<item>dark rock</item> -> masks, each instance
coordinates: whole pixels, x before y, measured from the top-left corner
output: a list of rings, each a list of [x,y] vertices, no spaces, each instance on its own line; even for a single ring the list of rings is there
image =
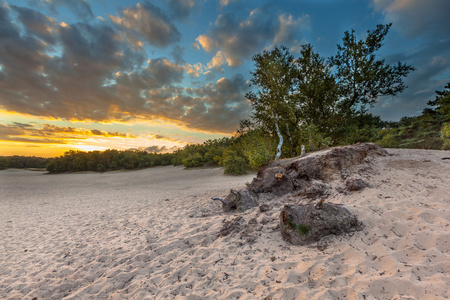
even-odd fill
[[[363,189],[369,186],[369,184],[363,180],[361,179],[350,179],[345,182],[347,190],[352,191],[358,191]]]
[[[314,204],[298,205],[285,205],[280,214],[280,222],[281,232],[283,239],[292,244],[297,245],[307,245],[318,241],[323,237],[332,234],[338,235],[355,231],[361,229],[361,224],[355,216],[342,206],[329,203],[322,203],[321,208],[318,210]]]

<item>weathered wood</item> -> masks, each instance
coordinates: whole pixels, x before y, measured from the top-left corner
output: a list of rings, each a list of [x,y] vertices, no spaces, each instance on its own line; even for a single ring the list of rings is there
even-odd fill
[[[218,199],[218,197],[213,197],[212,200],[220,200],[222,203],[222,208],[224,212],[235,211],[243,211],[248,209],[252,207],[258,206],[257,196],[246,189],[243,189],[239,191],[234,190],[230,190],[230,194],[226,198],[222,200]]]
[[[284,240],[295,245],[307,245],[318,241],[323,237],[332,234],[338,235],[355,231],[361,229],[362,226],[355,215],[342,206],[330,203],[326,203],[319,202],[320,205],[309,204],[303,205],[285,205],[280,214],[280,220],[281,234]]]
[[[329,182],[335,179],[341,179],[341,171],[348,169],[350,167],[364,163],[366,157],[375,155],[386,156],[387,152],[378,145],[371,143],[364,143],[353,145],[333,148],[309,154],[303,157],[299,157],[272,162],[268,167],[259,170],[257,176],[247,188],[255,194],[262,193],[270,193],[279,196],[298,190],[308,189],[312,185],[317,186],[317,181]],[[280,173],[284,175],[281,179],[277,178],[276,174]]]
[[[386,151],[378,145],[371,143],[359,144],[328,149],[307,154],[306,156],[274,161],[266,167],[258,171],[257,177],[253,179],[249,186],[238,191],[232,190],[228,196],[223,200],[223,211],[243,211],[252,207],[259,206],[258,199],[258,194],[264,193],[267,197],[264,199],[279,197],[294,192],[298,193],[312,199],[329,196],[330,188],[329,182],[336,179],[341,180],[350,167],[361,164],[365,162],[366,157],[378,155],[383,156],[387,155]],[[351,191],[363,188],[364,183],[361,181],[350,181],[348,185],[348,190]]]

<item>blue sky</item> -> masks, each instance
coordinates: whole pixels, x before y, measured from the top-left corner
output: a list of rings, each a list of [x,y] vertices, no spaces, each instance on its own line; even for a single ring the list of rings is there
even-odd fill
[[[286,45],[295,56],[302,44],[309,43],[324,57],[334,55],[345,31],[354,29],[360,38],[378,24],[394,23],[379,54],[389,63],[406,62],[417,69],[405,79],[409,88],[397,97],[382,97],[371,111],[385,120],[397,120],[402,117],[420,114],[428,101],[434,98],[435,91],[443,88],[450,78],[450,17],[450,0],[373,0],[369,1],[347,0],[259,1],[221,0],[114,1],[100,0],[16,0],[0,2],[0,155],[17,154],[55,155],[69,149],[91,150],[141,148],[164,152],[184,145],[233,134],[240,120],[249,117],[251,110],[245,94],[248,90],[253,55],[276,45]]]

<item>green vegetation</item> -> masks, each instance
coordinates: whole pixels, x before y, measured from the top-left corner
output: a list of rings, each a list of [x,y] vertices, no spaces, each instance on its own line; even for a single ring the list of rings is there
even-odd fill
[[[250,121],[245,120],[234,137],[206,141],[202,144],[189,145],[173,153],[161,154],[149,153],[145,151],[133,150],[120,151],[116,150],[96,151],[91,152],[73,151],[66,152],[63,156],[51,159],[28,157],[0,157],[0,168],[36,168],[43,167],[47,162],[47,171],[54,173],[81,171],[103,171],[126,169],[136,169],[159,166],[172,165],[182,165],[187,168],[224,166],[224,173],[238,175],[244,174],[250,170],[256,170],[266,165],[275,157],[277,145],[278,136],[267,132]],[[332,132],[324,130],[314,124],[304,124],[298,127],[293,138],[296,142],[293,146],[289,143],[282,148],[283,153],[282,158],[290,157],[300,152],[301,145],[305,145],[306,151],[313,151],[333,146],[363,142],[374,142],[385,148],[437,149],[450,150],[450,116],[443,114],[440,105],[434,108],[426,108],[421,115],[413,117],[404,117],[398,122],[384,122],[378,117],[365,113],[353,118],[354,122],[343,127],[342,132]],[[450,83],[443,92],[450,92]],[[433,105],[433,100],[428,103]],[[298,229],[304,231],[303,227]]]
[[[62,156],[50,160],[46,167],[47,171],[51,173],[56,173],[80,171],[96,171],[101,172],[113,170],[128,169],[135,169],[159,166],[171,165],[175,154],[159,154],[149,153],[145,151],[135,150],[117,151],[119,150],[107,150],[102,152],[98,151],[87,152],[79,151],[68,151]]]
[[[37,157],[31,156],[20,156],[14,155],[16,156],[0,156],[0,170],[10,168],[46,168],[47,163],[51,160],[48,158]]]
[[[255,68],[251,73],[251,80],[254,90],[246,95],[252,105],[253,111],[252,120],[254,127],[262,130],[272,136],[280,137],[275,158],[294,156],[299,152],[299,148],[303,143],[309,151],[318,149],[332,145],[349,144],[361,141],[371,141],[376,140],[381,120],[367,113],[368,108],[376,103],[378,97],[387,95],[396,96],[406,88],[402,80],[415,68],[400,62],[394,65],[386,64],[384,60],[379,60],[377,54],[391,25],[378,25],[376,29],[368,32],[365,38],[358,40],[354,31],[345,32],[342,45],[338,45],[337,54],[329,58],[322,57],[308,44],[302,46],[299,57],[294,57],[285,46],[276,47],[272,50],[265,50],[253,57]],[[287,145],[283,146],[285,140]]]
[[[288,225],[291,229],[296,231],[302,235],[305,235],[309,233],[310,229],[310,228],[308,225],[304,224],[297,224],[288,219],[287,222]]]
[[[69,151],[62,156],[49,160],[45,168],[52,173],[75,171],[103,171],[125,169],[134,169],[170,165],[182,165],[188,168],[211,166],[224,166],[224,173],[237,175],[261,168],[274,159],[293,157],[301,153],[301,146],[305,145],[306,151],[313,151],[328,147],[363,142],[374,142],[389,148],[450,149],[450,81],[442,91],[436,91],[435,99],[427,103],[431,108],[426,108],[420,116],[402,118],[399,122],[386,122],[368,112],[368,108],[375,104],[379,96],[387,95],[396,96],[406,88],[402,79],[415,69],[404,63],[390,65],[380,58],[378,52],[391,25],[379,25],[362,39],[358,39],[354,31],[344,33],[342,45],[338,45],[337,54],[329,58],[321,57],[309,44],[302,46],[299,57],[294,57],[285,46],[276,47],[272,50],[266,50],[252,57],[256,67],[251,72],[253,90],[246,95],[253,107],[251,119],[241,121],[239,129],[234,137],[206,141],[202,144],[191,144],[172,153],[160,154],[137,150],[116,151],[112,150],[87,152]],[[17,167],[39,167],[28,162],[32,158],[0,157],[0,168]]]

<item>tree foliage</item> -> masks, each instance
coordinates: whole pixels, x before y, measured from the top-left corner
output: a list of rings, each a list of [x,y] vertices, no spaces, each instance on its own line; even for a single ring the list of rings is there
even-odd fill
[[[387,64],[384,59],[378,60],[376,55],[378,50],[382,47],[383,41],[389,30],[392,24],[383,25],[379,24],[374,30],[369,30],[365,39],[358,40],[354,30],[346,31],[342,40],[342,45],[337,45],[338,50],[336,55],[331,57],[330,61],[336,68],[336,76],[339,86],[341,99],[340,104],[341,109],[345,114],[350,115],[357,113],[366,113],[367,107],[376,103],[379,96],[391,95],[394,96],[402,92],[406,87],[402,79],[415,69],[405,63],[398,62],[394,65]]]
[[[46,168],[49,173],[55,173],[85,171],[96,171],[101,172],[124,169],[137,169],[158,166],[171,165],[174,154],[157,154],[139,150],[129,150],[121,151],[109,149],[101,152],[97,151],[86,152],[82,151],[67,151],[64,155],[52,159],[47,163]]]
[[[17,168],[21,169],[26,168],[33,168],[31,169],[40,168],[45,168],[50,159],[49,158],[45,158],[32,156],[21,156],[15,155],[13,156],[0,156],[0,171],[1,169],[12,168]]]
[[[280,158],[283,141],[283,135],[280,130],[281,123],[288,129],[290,120],[293,118],[291,107],[291,92],[293,87],[294,75],[293,57],[287,48],[283,46],[281,47],[275,47],[272,51],[264,50],[262,54],[256,54],[253,58],[255,65],[255,69],[252,73],[251,83],[258,89],[256,92],[249,92],[246,96],[251,102],[253,110],[253,118],[266,130],[270,132],[276,132],[280,139],[277,149],[276,159]]]
[[[293,99],[293,103],[295,122],[292,127],[297,124],[302,124],[313,125],[319,128],[321,132],[330,133],[337,124],[332,120],[337,120],[338,87],[330,65],[325,58],[314,52],[313,48],[309,43],[301,47],[300,55],[295,61],[295,77]]]
[[[446,116],[449,120],[450,122],[450,81],[449,81],[442,91],[436,91],[436,94],[435,99],[428,102],[428,105],[433,106],[435,106],[434,111],[436,111]]]
[[[342,45],[337,45],[337,54],[327,59],[316,53],[310,44],[303,45],[297,59],[292,55],[286,47],[276,47],[272,50],[266,50],[254,56],[255,69],[251,73],[252,77],[251,81],[256,90],[245,95],[252,102],[253,114],[252,118],[259,127],[273,136],[276,132],[280,138],[279,150],[283,143],[283,135],[289,146],[283,147],[284,157],[295,156],[301,144],[305,142],[305,134],[302,130],[312,132],[323,141],[322,145],[359,142],[372,140],[377,137],[377,132],[380,124],[376,124],[376,118],[367,112],[367,107],[376,103],[378,97],[388,95],[399,95],[406,87],[402,79],[415,69],[405,63],[398,62],[394,65],[389,65],[382,59],[376,57],[392,24],[379,25],[373,30],[369,30],[365,38],[357,39],[355,31],[345,32]]]

